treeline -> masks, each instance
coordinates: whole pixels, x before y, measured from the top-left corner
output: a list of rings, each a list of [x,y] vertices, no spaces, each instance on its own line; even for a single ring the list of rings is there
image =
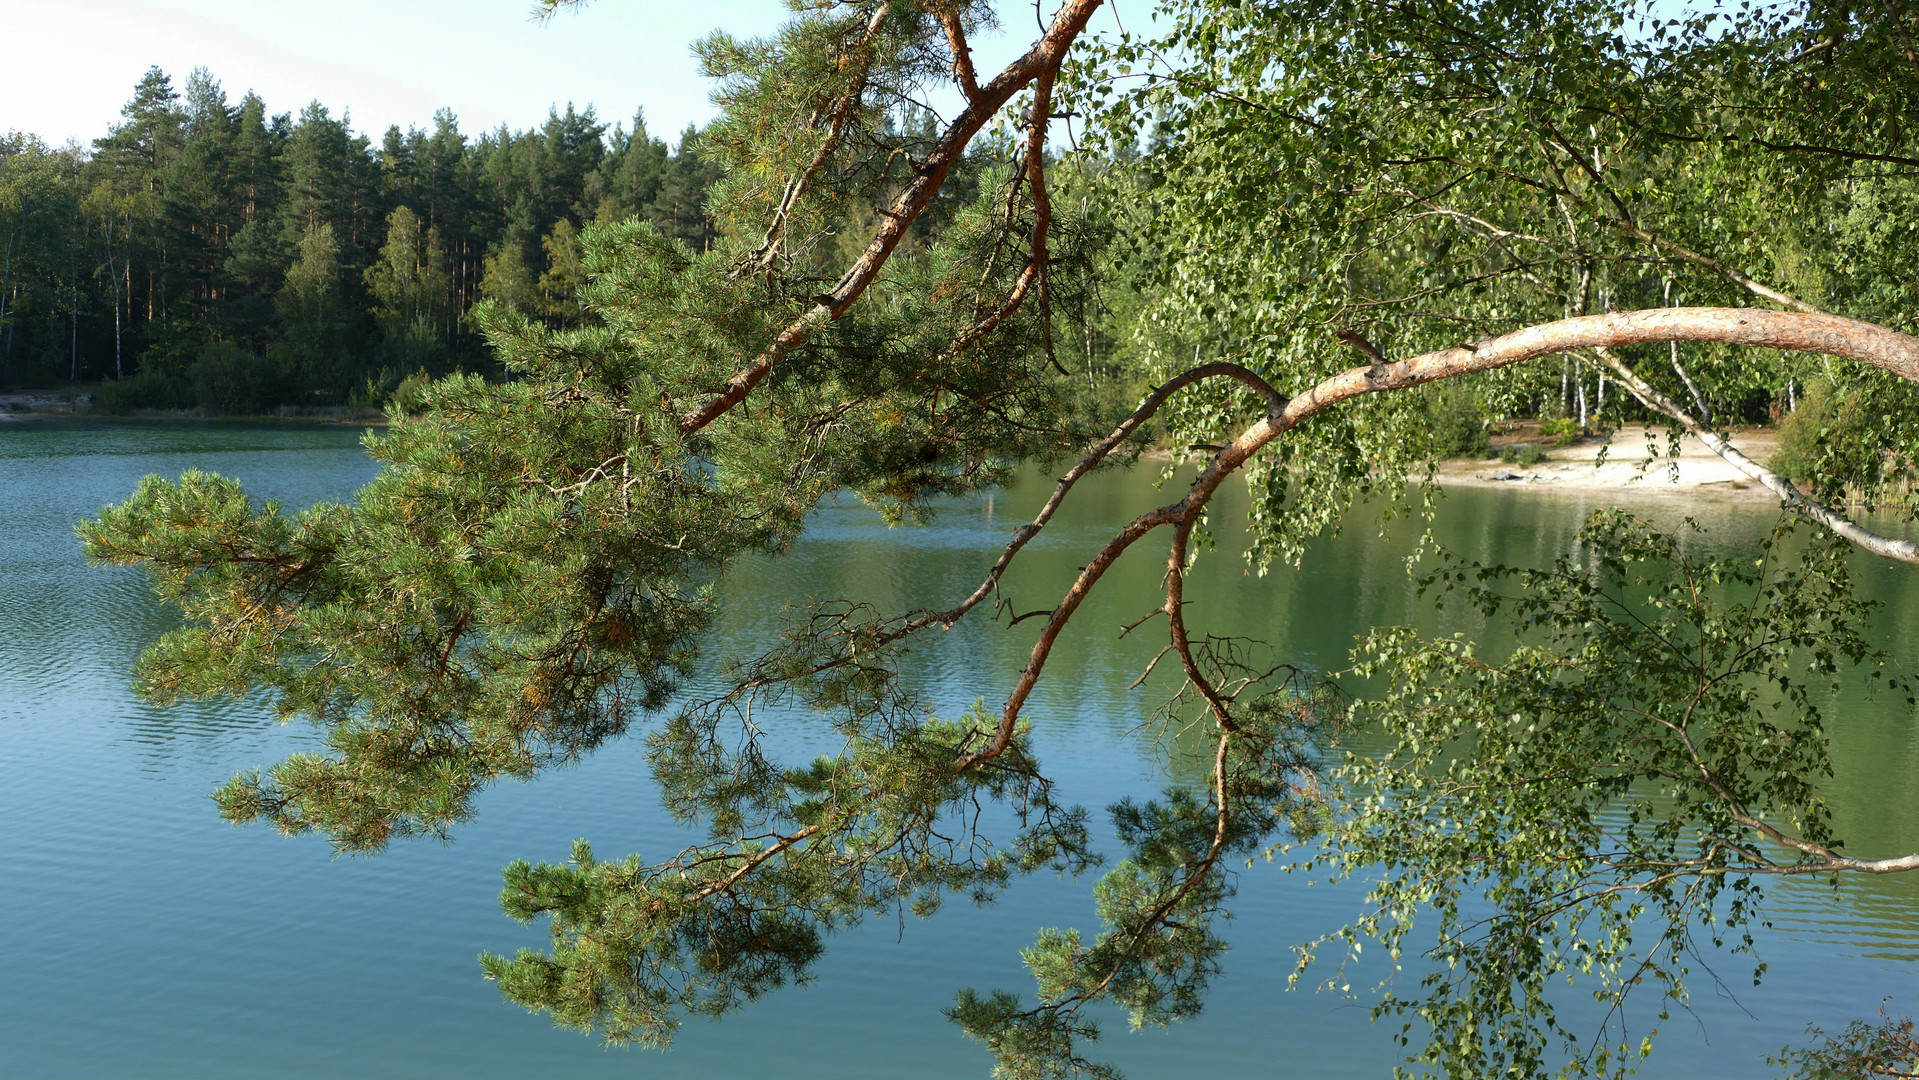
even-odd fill
[[[673,149],[647,131],[642,115],[609,129],[590,108],[553,111],[540,129],[466,136],[448,110],[436,114],[431,130],[389,128],[377,145],[316,101],[297,114],[275,114],[251,91],[234,104],[207,71],[196,68],[181,91],[156,67],[139,81],[118,125],[89,147],[51,147],[29,134],[0,135],[0,389],[103,378],[96,400],[108,409],[197,407],[215,413],[252,413],[277,407],[376,404],[412,372],[489,371],[495,364],[464,315],[483,298],[558,324],[575,314],[572,295],[584,278],[579,237],[588,222],[640,216],[697,251],[713,242],[704,197],[718,170],[701,157],[701,134],[689,126]]]

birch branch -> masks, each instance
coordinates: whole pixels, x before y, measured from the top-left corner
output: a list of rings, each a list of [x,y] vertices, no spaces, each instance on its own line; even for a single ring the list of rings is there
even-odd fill
[[[1769,470],[1740,451],[1722,434],[1711,429],[1689,414],[1674,401],[1644,381],[1608,348],[1598,346],[1593,350],[1600,359],[1643,404],[1677,422],[1733,467],[1770,489],[1786,503],[1832,532],[1863,549],[1886,558],[1919,565],[1919,543],[1889,538],[1866,529],[1842,513],[1802,493],[1787,479]]]

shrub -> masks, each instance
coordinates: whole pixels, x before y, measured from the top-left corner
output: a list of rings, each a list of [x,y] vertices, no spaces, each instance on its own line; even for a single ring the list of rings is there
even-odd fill
[[[1500,462],[1527,466],[1549,460],[1549,455],[1537,445],[1528,443],[1510,444],[1500,450],[1499,457]]]
[[[1784,417],[1780,425],[1778,450],[1767,463],[1772,470],[1803,484],[1824,499],[1845,496],[1869,498],[1906,466],[1884,448],[1904,443],[1901,429],[1912,422],[1895,400],[1886,398],[1886,383],[1869,380],[1843,388],[1822,380],[1808,384],[1796,411]]]
[[[421,411],[425,408],[421,397],[424,390],[433,380],[423,367],[402,380],[387,399],[387,404],[390,410],[405,415],[410,415]]]
[[[1574,442],[1584,434],[1577,422],[1571,418],[1556,418],[1541,421],[1539,430],[1542,438],[1549,439],[1555,446],[1567,446]]]
[[[203,348],[189,371],[198,407],[214,415],[257,415],[268,411],[280,402],[280,381],[270,362],[229,343],[214,343]]]
[[[1485,457],[1490,453],[1489,422],[1479,398],[1470,388],[1455,381],[1448,381],[1431,387],[1427,394],[1426,405],[1430,421],[1430,452],[1438,458]]]
[[[188,407],[192,402],[190,391],[175,379],[158,371],[143,370],[122,379],[105,381],[92,395],[91,400],[96,411],[112,415],[125,415],[136,410],[149,409],[175,409]]]
[[[1772,471],[1793,480],[1803,481],[1810,477],[1823,454],[1821,443],[1834,419],[1836,390],[1828,381],[1820,380],[1808,384],[1800,396],[1797,409],[1783,416],[1779,424],[1777,449],[1766,464]]]

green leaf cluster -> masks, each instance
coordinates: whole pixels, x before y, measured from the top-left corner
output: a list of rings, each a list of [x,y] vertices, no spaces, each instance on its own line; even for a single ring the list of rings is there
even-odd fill
[[[1821,713],[1808,692],[1857,666],[1879,681],[1887,660],[1863,636],[1870,603],[1852,596],[1843,545],[1773,536],[1760,560],[1698,556],[1694,536],[1668,534],[1621,512],[1599,512],[1581,532],[1579,550],[1547,571],[1446,561],[1424,584],[1518,626],[1521,643],[1505,658],[1486,657],[1465,638],[1423,639],[1407,628],[1377,629],[1356,648],[1356,674],[1388,681],[1379,698],[1356,707],[1355,719],[1384,731],[1384,753],[1351,755],[1341,775],[1353,797],[1327,860],[1373,881],[1366,915],[1348,931],[1378,938],[1396,962],[1410,950],[1416,923],[1431,922],[1432,942],[1414,973],[1388,981],[1374,1015],[1403,1015],[1431,1032],[1414,1059],[1448,1076],[1621,1075],[1649,1051],[1655,1028],[1636,1039],[1623,1020],[1629,993],[1650,994],[1660,1022],[1685,1005],[1688,979],[1708,946],[1750,950],[1765,877],[1834,872],[1828,857],[1838,848],[1818,787],[1832,773]],[[1584,988],[1601,1007],[1601,1019],[1589,1025],[1563,1019],[1560,983]]]

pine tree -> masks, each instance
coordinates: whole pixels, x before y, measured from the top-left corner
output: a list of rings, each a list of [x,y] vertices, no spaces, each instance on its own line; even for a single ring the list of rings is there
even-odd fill
[[[174,373],[207,338],[224,334],[226,291],[223,271],[233,233],[241,226],[243,206],[235,196],[235,142],[237,118],[218,82],[204,68],[196,68],[189,76],[186,89],[184,138],[178,158],[169,169],[165,178],[167,208],[176,252],[173,261],[178,276],[181,310],[166,344],[152,344],[141,365]]]
[[[635,216],[645,216],[657,201],[669,168],[671,156],[665,143],[649,134],[642,111],[635,113],[632,129],[628,131],[616,127],[608,154],[601,164],[601,189],[604,193],[594,215],[601,221],[616,221]]]
[[[281,187],[278,222],[290,247],[316,225],[330,225],[343,263],[350,267],[367,266],[371,250],[378,245],[380,217],[366,139],[355,135],[318,102],[310,103],[302,112],[276,162]]]
[[[592,106],[578,112],[569,102],[563,114],[552,110],[540,133],[537,178],[540,215],[543,221],[556,221],[566,216],[576,222],[592,220],[600,197],[598,174],[605,152],[603,137],[607,127],[599,122]]]
[[[278,160],[282,152],[281,140],[269,126],[264,101],[250,90],[243,98],[238,109],[234,135],[235,183],[233,195],[239,204],[241,222],[250,224],[266,215],[266,208],[278,200]]]
[[[170,256],[176,255],[167,218],[167,178],[180,155],[187,120],[168,76],[155,66],[136,84],[133,98],[121,109],[125,121],[95,145],[96,188],[93,217],[99,222],[100,250],[115,292],[115,377],[130,371],[131,350],[150,342],[166,319],[170,290]],[[134,344],[127,342],[130,334],[140,335]]]

